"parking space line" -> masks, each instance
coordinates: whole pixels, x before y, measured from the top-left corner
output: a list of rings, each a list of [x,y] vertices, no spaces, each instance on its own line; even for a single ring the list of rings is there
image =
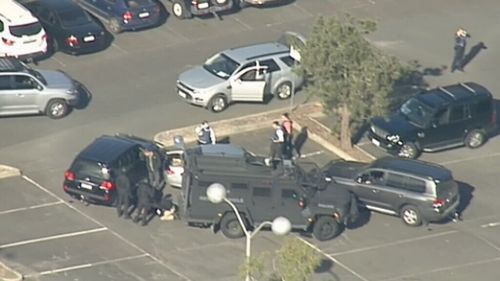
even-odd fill
[[[2,211],[0,211],[0,215],[2,215],[17,212],[29,210],[40,208],[48,207],[58,205],[63,203],[63,201],[56,201],[54,202],[46,203],[27,207],[11,209]]]
[[[135,244],[121,235],[115,231],[108,229],[108,231],[133,248],[144,254],[146,254],[152,259],[162,266],[166,268],[183,279],[187,281],[192,281],[190,278],[164,263],[163,261],[151,254],[139,246]],[[70,204],[65,201],[57,195],[51,191],[39,184],[37,182],[25,175],[22,175],[23,178],[32,184],[36,187],[57,199],[63,201],[66,206],[98,225],[104,228],[108,228],[104,224]]]
[[[297,238],[307,245],[323,255],[329,259],[335,264],[340,266],[358,278],[363,281],[369,281],[369,280],[353,270],[332,256],[328,254],[319,248],[315,245],[302,238],[297,236]]]
[[[166,28],[167,29],[175,35],[181,38],[186,42],[189,42],[194,41],[189,38],[185,36],[179,32],[167,25]]]
[[[101,261],[99,262],[89,263],[78,265],[61,268],[57,269],[49,270],[34,274],[26,275],[23,277],[27,278],[31,278],[41,276],[54,274],[71,271],[81,269],[88,268],[96,266],[110,264],[129,260],[136,259],[150,256],[147,254],[141,254],[139,255],[131,256],[113,259]]]
[[[240,24],[245,28],[248,30],[252,30],[255,29],[251,26],[245,23],[237,17],[235,16],[234,15],[233,19]]]
[[[338,256],[343,255],[363,252],[382,248],[392,246],[419,241],[432,238],[449,235],[452,234],[457,233],[460,231],[458,230],[451,230],[449,231],[448,231],[413,238],[405,239],[393,242],[380,244],[372,246],[355,249],[341,252],[333,253],[332,253],[328,255],[334,256]]]
[[[129,52],[116,44],[117,43],[112,43],[111,46],[112,46],[120,51],[125,54],[128,54]]]
[[[0,249],[2,249],[19,246],[36,243],[65,238],[83,235],[93,233],[99,232],[107,230],[107,228],[105,227],[101,227],[99,228],[93,229],[75,232],[61,234],[38,238],[27,240],[11,243],[0,245]]]
[[[500,156],[500,153],[494,153],[492,154],[480,156],[471,157],[458,159],[456,160],[452,160],[438,163],[441,165],[450,165],[465,162],[470,161],[483,159],[495,157]]]
[[[51,56],[51,60],[52,59],[58,63],[63,67],[66,67],[66,64],[60,60],[55,57],[56,56]]]
[[[309,11],[304,8],[303,7],[296,3],[294,3],[293,6],[295,7],[305,14],[310,17],[314,17],[314,14],[313,14]]]
[[[493,223],[489,223],[481,225],[481,228],[493,227],[500,226],[500,222],[491,222]]]
[[[302,154],[301,157],[302,158],[306,158],[315,156],[320,155],[324,153],[324,151],[320,150],[322,151],[317,151],[309,153]]]

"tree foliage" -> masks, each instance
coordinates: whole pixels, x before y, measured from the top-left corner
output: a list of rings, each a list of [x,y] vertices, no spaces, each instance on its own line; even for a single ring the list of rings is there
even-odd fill
[[[325,108],[329,113],[333,114],[340,123],[333,126],[333,131],[340,135],[341,146],[346,149],[351,147],[351,137],[354,131],[373,116],[388,115],[391,103],[391,95],[395,82],[399,80],[405,69],[394,57],[384,55],[371,44],[365,37],[376,30],[376,23],[372,21],[357,20],[348,14],[341,17],[319,17],[315,23],[310,34],[307,39],[307,44],[301,52],[301,61],[300,70],[308,76],[309,82],[307,89],[310,94],[320,97]]]
[[[276,274],[284,281],[303,281],[308,280],[315,270],[321,263],[321,258],[315,250],[298,239],[294,237],[286,237],[280,249],[276,253]]]

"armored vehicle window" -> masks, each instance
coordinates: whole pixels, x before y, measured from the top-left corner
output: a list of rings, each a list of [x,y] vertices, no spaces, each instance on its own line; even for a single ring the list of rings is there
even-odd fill
[[[202,187],[206,187],[210,186],[213,182],[203,181],[198,181],[198,186]]]
[[[292,199],[296,198],[296,194],[295,190],[291,189],[283,189],[281,193],[281,197],[284,198],[288,199]]]
[[[232,183],[231,185],[231,189],[235,189],[244,190],[248,189],[248,185],[243,183]]]
[[[266,187],[254,187],[253,190],[253,196],[258,197],[271,197],[271,189]]]

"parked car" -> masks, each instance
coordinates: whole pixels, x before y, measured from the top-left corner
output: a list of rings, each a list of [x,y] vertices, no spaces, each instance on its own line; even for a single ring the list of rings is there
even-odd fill
[[[460,198],[458,186],[454,179],[451,171],[439,165],[421,161],[394,157],[385,157],[368,164],[359,162],[339,160],[327,164],[323,171],[326,180],[332,181],[335,186],[345,187],[355,194],[363,205],[370,210],[401,217],[402,221],[408,226],[418,226],[425,222],[433,222],[440,221],[455,217]]]
[[[49,38],[52,45],[52,51],[55,52],[59,50],[74,55],[88,53],[98,51],[104,49],[107,41],[105,32],[101,26],[84,10],[74,2],[70,0],[38,0],[26,2],[25,5],[34,15],[38,17],[45,29],[49,34]]]
[[[432,152],[464,145],[472,149],[477,148],[484,144],[496,127],[496,114],[493,96],[485,87],[473,82],[468,82],[437,88],[423,92],[411,98],[402,105],[398,112],[388,118],[376,117],[372,119],[368,137],[373,144],[401,157],[416,158],[422,151]]]
[[[171,4],[170,12],[179,19],[185,19],[190,18],[194,16],[200,16],[209,14],[213,14],[217,15],[218,12],[229,11],[233,6],[233,2],[236,0],[168,0]]]
[[[44,114],[53,119],[58,119],[64,117],[70,112],[71,108],[79,104],[83,97],[83,93],[79,90],[82,88],[80,84],[62,71],[34,69],[20,61],[12,58],[0,58],[0,116],[7,116],[33,114]]]
[[[77,0],[77,3],[94,16],[106,24],[110,32],[116,34],[123,31],[136,30],[151,27],[157,25],[160,20],[160,6],[156,1],[152,0]]]
[[[297,38],[294,42],[301,46],[288,45],[285,41],[259,44],[225,50],[212,56],[201,66],[195,67],[180,74],[177,81],[177,94],[189,103],[207,108],[213,112],[221,112],[231,103],[239,101],[262,102],[270,95],[276,96],[280,99],[290,98],[296,89],[302,86],[304,78],[293,71],[293,67],[297,62],[297,57],[293,51],[301,48],[306,40],[298,34],[288,32],[285,36]]]
[[[0,35],[2,42],[0,42],[0,57],[13,57],[24,60],[36,59],[45,54],[47,50],[47,36],[42,26],[36,17],[33,16],[30,11],[14,0],[1,0],[0,17]]]
[[[154,150],[163,155],[160,147],[151,141],[132,136],[124,135],[120,135],[110,136],[104,135],[97,138],[77,155],[67,171],[65,172],[63,186],[64,191],[72,197],[92,203],[108,205],[113,205],[116,199],[116,186],[112,174],[122,170],[131,182],[131,186],[135,187],[137,182],[147,178],[147,170],[145,162],[141,155],[141,149]]]
[[[183,150],[173,149],[175,150],[167,150],[165,153],[165,159],[166,157],[164,172],[164,177],[167,183],[172,187],[181,188],[182,184],[182,178],[184,171],[184,167]]]

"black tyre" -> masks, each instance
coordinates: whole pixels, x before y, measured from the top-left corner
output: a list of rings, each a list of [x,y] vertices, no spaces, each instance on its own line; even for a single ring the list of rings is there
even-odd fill
[[[400,149],[398,153],[398,156],[404,158],[415,159],[419,156],[420,152],[418,148],[414,143],[408,142],[409,143],[405,143]]]
[[[192,15],[188,8],[183,0],[173,0],[172,3],[171,7],[171,11],[174,16],[179,19],[185,19],[190,18],[193,16]]]
[[[322,216],[317,219],[313,226],[313,236],[319,241],[326,241],[332,239],[337,236],[341,229],[340,225],[339,224],[333,217],[329,216]]]
[[[228,104],[227,98],[224,95],[220,94],[215,96],[210,100],[209,105],[209,110],[215,113],[218,113],[223,111],[227,108]]]
[[[286,99],[290,98],[293,93],[292,83],[288,82],[284,82],[280,84],[279,84],[277,88],[276,89],[276,96],[280,99]]]
[[[54,119],[58,119],[62,118],[68,114],[69,110],[69,108],[67,104],[64,100],[60,99],[54,99],[49,101],[46,108],[45,113],[49,118]]]
[[[52,39],[52,43],[51,50],[52,54],[56,53],[59,49],[59,45],[57,39],[55,38]]]
[[[473,149],[481,147],[486,141],[487,139],[486,133],[484,131],[475,129],[477,130],[472,130],[468,132],[464,140],[464,144],[469,148]]]
[[[420,212],[418,208],[412,205],[407,205],[402,208],[401,207],[400,215],[402,220],[406,225],[414,227],[419,226],[422,224],[422,217]]]
[[[107,26],[108,26],[109,31],[114,34],[118,34],[122,32],[122,27],[121,27],[119,22],[118,19],[114,18],[109,21]]]
[[[220,222],[220,229],[226,238],[235,239],[243,237],[245,234],[235,214],[229,213],[224,215]]]

